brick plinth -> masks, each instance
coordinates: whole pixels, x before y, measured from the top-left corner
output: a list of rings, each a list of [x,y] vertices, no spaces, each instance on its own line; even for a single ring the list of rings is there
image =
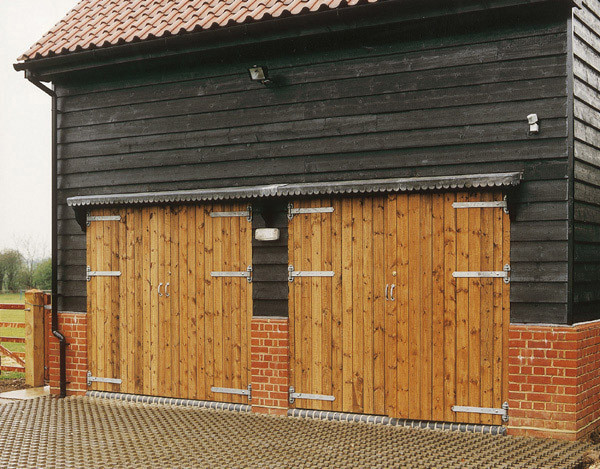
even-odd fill
[[[573,440],[582,438],[600,426],[600,321],[571,326],[541,326],[511,325],[509,332],[509,394],[510,418],[508,432],[513,435],[524,435],[557,438]]]
[[[252,388],[252,408],[253,412],[283,415],[287,413],[288,406],[289,370],[289,351],[288,322],[287,318],[262,318],[254,317],[251,324],[251,366]]]
[[[68,345],[66,349],[66,367],[67,395],[82,395],[87,391],[86,378],[87,368],[87,318],[86,314],[74,313],[59,313],[59,330],[66,338]],[[49,329],[48,348],[49,346],[48,371],[50,388],[51,394],[59,394],[60,388],[59,341],[54,337]]]

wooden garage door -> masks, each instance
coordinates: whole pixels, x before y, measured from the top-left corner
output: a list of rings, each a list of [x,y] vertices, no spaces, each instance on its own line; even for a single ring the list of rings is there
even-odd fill
[[[294,204],[295,208],[333,208],[332,212],[296,214],[289,225],[289,257],[295,271],[333,271],[333,277],[295,277],[290,286],[291,380],[296,392],[332,396],[334,401],[296,399],[295,407],[386,415],[399,418],[501,424],[500,416],[453,412],[452,405],[499,408],[506,399],[507,335],[509,320],[509,286],[500,278],[453,278],[453,272],[478,271],[502,271],[505,264],[509,264],[509,220],[502,208],[454,208],[453,202],[502,201],[501,193],[417,193],[363,198],[301,201]]]
[[[245,206],[205,205],[207,206],[149,207],[114,210],[93,210],[92,216],[121,216],[121,221],[107,220],[92,221],[87,232],[87,262],[92,271],[121,271],[118,277],[93,276],[88,283],[88,366],[93,376],[122,379],[121,384],[93,383],[92,389],[151,395],[236,402],[247,402],[247,396],[211,392],[212,386],[245,390],[249,383],[249,340],[251,312],[251,286],[244,277],[214,277],[211,272],[245,272],[251,263],[251,226],[245,216],[222,216],[226,212],[244,212]]]

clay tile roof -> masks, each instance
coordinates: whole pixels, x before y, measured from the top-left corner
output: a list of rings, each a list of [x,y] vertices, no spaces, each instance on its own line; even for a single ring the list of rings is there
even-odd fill
[[[166,36],[259,20],[267,18],[275,18],[285,14],[292,15],[324,9],[331,9],[358,4],[360,0],[81,0],[68,14],[17,60],[24,61],[77,51]],[[379,0],[365,0],[372,3]]]

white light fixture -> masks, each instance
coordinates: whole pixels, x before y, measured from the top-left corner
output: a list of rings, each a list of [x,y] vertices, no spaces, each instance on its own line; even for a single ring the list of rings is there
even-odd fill
[[[530,135],[539,133],[539,122],[537,114],[533,113],[535,114],[529,114],[527,117],[529,125],[529,133]]]
[[[255,230],[255,239],[259,241],[274,241],[278,240],[280,236],[280,232],[278,228],[259,228]]]
[[[254,65],[248,69],[250,76],[253,81],[257,81],[265,85],[269,85],[271,82],[268,75],[268,68],[265,66]]]

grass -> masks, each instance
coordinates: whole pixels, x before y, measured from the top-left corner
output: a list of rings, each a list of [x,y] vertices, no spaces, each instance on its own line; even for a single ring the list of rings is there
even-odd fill
[[[23,323],[25,319],[23,310],[4,310],[0,309],[0,322],[12,322]],[[13,303],[22,304],[24,303],[24,299],[22,295],[18,293],[0,293],[0,303]],[[25,337],[25,332],[24,328],[0,328],[0,336],[9,337]],[[9,350],[15,352],[25,352],[25,344],[13,343],[2,343]],[[8,379],[3,377],[7,374],[3,372],[2,379]]]
[[[0,380],[8,380],[25,378],[25,373],[19,372],[2,372],[0,375]]]

